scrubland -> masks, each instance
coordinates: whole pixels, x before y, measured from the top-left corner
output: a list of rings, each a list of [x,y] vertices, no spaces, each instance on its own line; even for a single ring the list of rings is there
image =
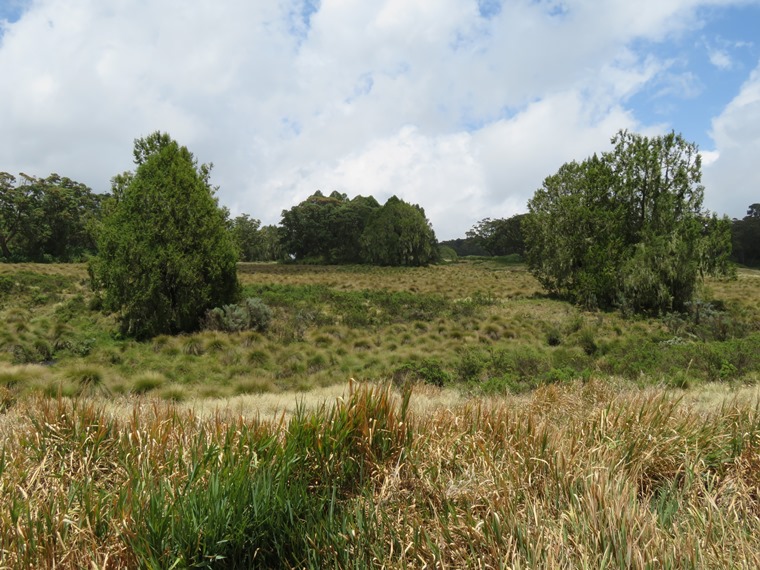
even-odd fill
[[[224,333],[209,331],[139,343],[115,336],[113,318],[100,312],[83,265],[0,265],[0,568],[120,568],[124,567],[313,568],[647,568],[760,567],[760,419],[756,386],[760,373],[760,271],[740,270],[736,281],[707,281],[688,314],[645,317],[587,311],[545,296],[523,266],[482,260],[416,269],[240,265],[244,296],[261,298],[274,312],[267,332]]]

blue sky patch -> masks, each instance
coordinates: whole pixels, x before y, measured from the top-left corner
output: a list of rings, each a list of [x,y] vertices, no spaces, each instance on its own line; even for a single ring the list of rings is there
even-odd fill
[[[501,0],[478,0],[478,8],[480,16],[485,19],[490,19],[496,16],[500,13],[502,9],[502,5]]]
[[[653,53],[660,61],[670,62],[668,67],[628,101],[638,120],[646,124],[664,123],[690,140],[697,142],[702,150],[711,150],[714,145],[710,135],[712,117],[717,116],[736,95],[752,69],[756,67],[760,58],[760,5],[719,10],[704,19],[705,25],[701,30],[661,43],[642,42],[631,47],[639,54]]]

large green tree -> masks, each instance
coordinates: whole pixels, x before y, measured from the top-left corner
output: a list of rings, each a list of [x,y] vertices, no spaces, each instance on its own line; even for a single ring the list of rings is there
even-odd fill
[[[692,298],[699,278],[706,274],[727,273],[730,247],[729,221],[702,211],[701,160],[696,146],[675,133],[651,138],[621,130],[612,140],[613,151],[578,162],[564,164],[556,174],[548,177],[529,203],[529,214],[522,224],[530,269],[546,289],[591,307],[619,307],[634,311],[655,313],[683,309]]]
[[[259,261],[262,246],[262,241],[260,233],[260,228],[261,224],[260,220],[254,219],[245,213],[231,220],[230,227],[233,241],[237,249],[240,261]]]
[[[191,331],[198,328],[201,318],[208,309],[233,302],[238,292],[235,248],[225,224],[225,214],[219,207],[209,180],[211,165],[198,164],[192,153],[165,134],[157,133],[135,141],[134,159],[137,167],[135,173],[114,177],[114,197],[98,233],[99,256],[90,266],[94,284],[103,291],[104,307],[118,313],[123,333],[140,338],[147,338],[158,334]]]
[[[434,231],[421,206],[409,204],[393,195],[381,208],[374,211],[361,238],[364,261],[377,265],[400,266],[422,266],[438,260],[438,247]]]

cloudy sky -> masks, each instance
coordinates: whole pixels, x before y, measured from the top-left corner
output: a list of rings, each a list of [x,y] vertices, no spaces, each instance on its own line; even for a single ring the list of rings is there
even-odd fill
[[[608,149],[611,136],[620,128],[655,135],[675,130],[698,144],[703,153],[707,208],[739,218],[760,195],[760,0],[189,0],[0,0],[0,171],[46,176],[53,172],[85,183],[97,191],[109,191],[111,176],[132,168],[132,140],[157,130],[166,131],[204,162],[214,162],[213,183],[220,185],[220,201],[235,214],[247,213],[267,223],[278,223],[281,212],[318,190],[373,195],[381,201],[394,194],[424,207],[440,239],[460,237],[479,219],[519,214],[543,179],[564,162]]]

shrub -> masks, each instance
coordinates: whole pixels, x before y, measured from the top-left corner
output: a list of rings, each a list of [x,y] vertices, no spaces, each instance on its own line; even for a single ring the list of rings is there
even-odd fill
[[[272,311],[260,298],[248,298],[241,304],[231,304],[209,310],[206,314],[204,321],[204,328],[208,330],[216,330],[228,332],[240,332],[244,330],[252,330],[262,332],[267,330],[272,318]]]
[[[420,362],[408,362],[398,367],[393,374],[393,379],[395,383],[400,384],[410,379],[422,381],[429,384],[441,387],[452,380],[450,374],[446,371],[438,360],[434,359],[425,359]]]

